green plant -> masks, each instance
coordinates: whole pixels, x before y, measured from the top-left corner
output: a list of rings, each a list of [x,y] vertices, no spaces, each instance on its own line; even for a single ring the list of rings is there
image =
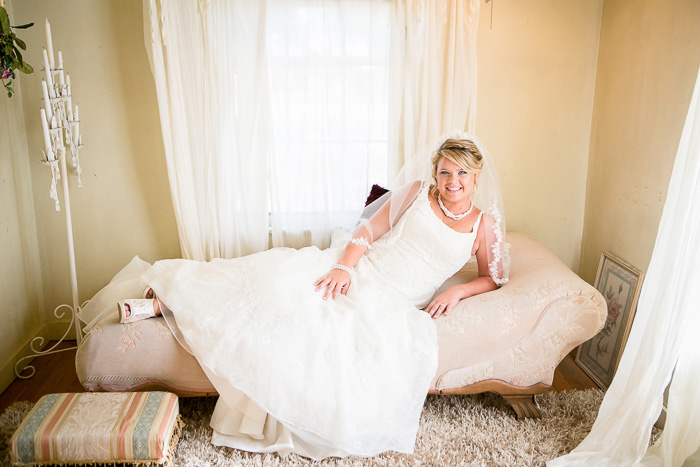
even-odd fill
[[[2,83],[6,90],[9,97],[12,97],[14,90],[12,86],[12,81],[16,76],[13,70],[18,70],[23,73],[28,74],[33,73],[33,69],[31,65],[23,61],[22,55],[19,49],[26,50],[26,44],[16,36],[12,29],[25,29],[31,27],[35,23],[31,23],[19,26],[11,26],[7,12],[4,7],[0,7],[0,70]]]

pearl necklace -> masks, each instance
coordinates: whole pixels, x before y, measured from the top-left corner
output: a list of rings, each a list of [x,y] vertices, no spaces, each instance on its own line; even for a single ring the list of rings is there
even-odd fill
[[[461,214],[457,215],[454,214],[447,209],[442,202],[440,194],[438,193],[437,199],[439,206],[445,215],[446,216],[456,221],[458,221],[469,215],[473,208],[473,203],[471,203],[469,209],[465,212]]]

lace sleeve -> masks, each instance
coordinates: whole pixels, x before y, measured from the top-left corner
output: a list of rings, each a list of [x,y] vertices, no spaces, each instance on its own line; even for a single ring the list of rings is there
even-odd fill
[[[484,212],[482,218],[478,233],[480,244],[479,249],[484,249],[484,261],[479,263],[479,274],[482,275],[486,270],[497,286],[501,286],[508,282],[509,262],[509,258],[504,239],[505,235],[500,229],[501,224],[488,212]],[[478,253],[476,258],[479,259]]]
[[[358,226],[353,233],[353,240],[363,238],[370,244],[377,239],[391,231],[403,214],[417,197],[424,185],[420,181],[416,181],[393,191],[388,192],[373,203],[380,203],[381,207],[373,214],[368,218],[361,218]]]

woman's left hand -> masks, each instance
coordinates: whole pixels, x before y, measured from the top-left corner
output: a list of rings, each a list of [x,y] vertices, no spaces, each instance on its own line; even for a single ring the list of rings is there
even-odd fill
[[[453,286],[433,299],[431,303],[424,309],[433,319],[437,319],[440,315],[449,315],[450,311],[456,306],[463,297],[463,293],[459,288],[459,286]]]

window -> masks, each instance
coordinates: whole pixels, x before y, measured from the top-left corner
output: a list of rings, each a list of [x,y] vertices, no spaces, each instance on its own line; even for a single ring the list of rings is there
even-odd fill
[[[387,184],[388,96],[387,76],[389,51],[390,5],[386,0],[325,1],[321,0],[302,1],[276,0],[268,2],[267,21],[267,46],[274,141],[273,183],[275,191],[272,202],[281,217],[283,229],[291,231],[329,229],[337,225],[352,229],[372,183]]]

